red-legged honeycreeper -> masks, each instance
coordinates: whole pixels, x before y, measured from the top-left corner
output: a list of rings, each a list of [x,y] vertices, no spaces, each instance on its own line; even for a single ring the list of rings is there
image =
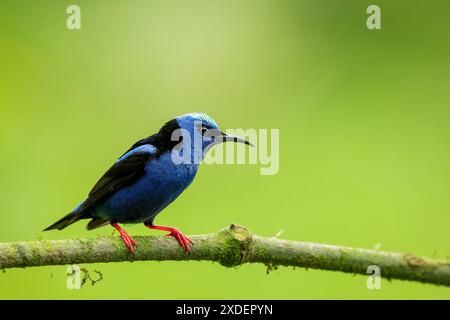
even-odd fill
[[[188,253],[192,241],[177,229],[172,227],[153,225],[155,216],[179,196],[192,182],[198,170],[199,164],[211,147],[222,142],[231,141],[251,145],[251,143],[241,138],[228,135],[221,131],[215,121],[204,113],[190,113],[176,118],[164,124],[159,132],[136,142],[126,153],[122,155],[94,186],[86,199],[71,212],[44,230],[56,229],[61,230],[80,219],[91,219],[86,228],[90,230],[109,224],[117,230],[126,246],[133,254],[136,243],[118,223],[143,223],[147,228],[168,231],[168,236],[173,236]]]

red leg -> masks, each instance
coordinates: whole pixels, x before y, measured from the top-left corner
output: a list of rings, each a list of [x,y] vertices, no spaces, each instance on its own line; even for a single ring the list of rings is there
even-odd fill
[[[146,225],[148,228],[153,229],[166,231],[170,231],[169,232],[166,236],[173,236],[179,243],[181,248],[182,247],[184,246],[186,253],[189,253],[190,249],[189,248],[189,244],[193,244],[193,242],[187,237],[177,229],[172,227],[162,226],[150,225]]]
[[[124,243],[129,249],[131,253],[134,253],[134,249],[133,246],[136,246],[137,248],[137,245],[135,241],[132,237],[128,235],[128,233],[117,224],[115,223],[111,223],[111,227],[112,225],[119,233]]]

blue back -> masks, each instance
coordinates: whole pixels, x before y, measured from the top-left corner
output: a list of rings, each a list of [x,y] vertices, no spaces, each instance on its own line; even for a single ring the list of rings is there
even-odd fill
[[[170,153],[164,153],[157,159],[148,162],[145,168],[145,174],[134,183],[119,190],[97,206],[91,215],[108,220],[114,220],[124,223],[139,223],[153,220],[156,215],[178,197],[192,182],[198,170],[198,165],[192,164],[191,165],[185,164],[175,165],[170,158]]]

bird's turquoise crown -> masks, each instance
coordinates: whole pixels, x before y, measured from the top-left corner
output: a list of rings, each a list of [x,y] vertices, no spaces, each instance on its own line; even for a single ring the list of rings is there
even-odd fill
[[[177,117],[176,119],[180,126],[181,127],[185,129],[191,129],[193,124],[197,121],[214,129],[218,129],[219,127],[213,118],[212,118],[206,114],[201,112],[192,112],[194,113],[190,113]]]

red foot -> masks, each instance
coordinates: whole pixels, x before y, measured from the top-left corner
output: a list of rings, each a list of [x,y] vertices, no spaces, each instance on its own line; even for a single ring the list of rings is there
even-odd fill
[[[193,244],[193,242],[176,228],[168,227],[164,226],[146,225],[148,228],[152,229],[168,231],[170,232],[165,236],[173,236],[179,243],[181,248],[184,246],[186,253],[190,252],[189,244]]]
[[[135,241],[132,237],[128,235],[128,233],[117,224],[115,223],[111,223],[111,227],[112,225],[119,233],[125,245],[127,246],[130,251],[130,252],[134,254],[134,250],[133,246],[136,246],[137,248],[137,245]]]

